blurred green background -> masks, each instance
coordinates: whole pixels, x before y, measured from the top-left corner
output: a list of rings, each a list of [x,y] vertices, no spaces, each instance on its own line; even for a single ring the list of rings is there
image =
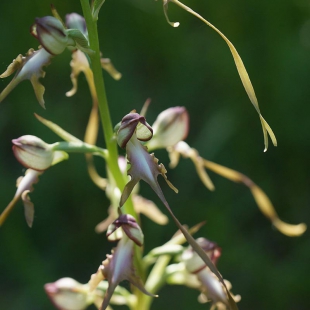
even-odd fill
[[[279,146],[263,154],[263,138],[259,119],[243,88],[228,47],[218,35],[200,21],[170,3],[169,11],[171,20],[181,22],[180,28],[172,28],[165,22],[161,1],[124,0],[106,2],[101,10],[99,22],[101,49],[105,57],[110,57],[124,77],[117,83],[104,73],[113,122],[116,123],[133,108],[139,110],[148,97],[153,98],[147,119],[150,125],[162,110],[172,106],[187,106],[191,120],[191,128],[187,142],[198,150],[203,157],[242,172],[252,178],[269,196],[281,218],[291,223],[310,222],[309,206],[310,200],[309,184],[310,116],[310,2],[305,0],[277,0],[269,1],[237,0],[203,1],[195,0],[185,2],[219,28],[233,43],[243,59],[255,89],[263,115],[275,132]],[[106,216],[108,201],[104,193],[91,183],[87,174],[84,156],[72,154],[69,161],[57,165],[42,175],[31,196],[35,206],[35,221],[32,229],[28,228],[24,219],[22,203],[18,204],[0,231],[0,309],[32,310],[53,309],[43,289],[43,285],[65,276],[72,277],[83,283],[87,282],[111,248],[104,235],[96,235],[94,226]],[[241,295],[240,309],[309,309],[309,270],[310,252],[309,231],[299,238],[291,238],[281,235],[259,211],[248,189],[210,173],[216,187],[216,192],[210,192],[202,185],[190,160],[182,160],[176,170],[168,170],[169,179],[181,191],[177,196],[161,181],[165,195],[181,222],[192,226],[202,220],[208,221],[197,236],[203,236],[217,242],[223,249],[218,265],[219,271],[233,284],[233,292]],[[79,138],[83,137],[91,105],[90,97],[84,77],[80,76],[78,93],[72,98],[65,98],[65,92],[71,89],[70,72],[70,51],[53,59],[44,78],[46,111],[39,106],[29,82],[23,82],[0,104],[0,133],[1,137],[0,170],[0,210],[4,209],[15,193],[15,181],[24,171],[11,152],[11,140],[25,134],[36,135],[50,143],[57,141],[57,137],[34,118],[34,112],[55,122]],[[49,1],[0,1],[0,69],[2,73],[16,56],[39,44],[28,32],[35,17],[50,15]],[[209,309],[197,302],[198,292],[187,288],[165,286],[153,304],[153,309]],[[146,251],[167,241],[177,229],[173,223],[161,228],[143,216],[142,227],[145,235]],[[81,13],[79,1],[53,0],[61,16],[71,12]],[[142,195],[151,199],[165,212],[158,199],[145,183],[140,185]],[[165,151],[157,151],[156,156],[168,167],[169,160]],[[8,78],[0,81],[0,91],[10,82]],[[98,161],[99,168],[104,174],[104,162]],[[98,144],[104,146],[101,132]]]

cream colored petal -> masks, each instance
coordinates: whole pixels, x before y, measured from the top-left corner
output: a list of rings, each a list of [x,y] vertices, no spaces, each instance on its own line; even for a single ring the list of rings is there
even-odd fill
[[[141,213],[150,218],[151,220],[160,225],[166,225],[168,222],[168,217],[160,211],[160,210],[156,205],[155,203],[138,195],[133,195],[133,201],[135,210],[137,213]]]
[[[111,77],[116,80],[120,80],[122,76],[122,74],[118,71],[116,69],[109,58],[102,58],[100,59],[101,63],[101,67],[110,74]]]
[[[253,196],[255,200],[257,205],[261,211],[272,223],[277,229],[285,235],[293,237],[302,235],[306,231],[307,227],[306,224],[303,223],[295,225],[285,223],[279,219],[274,207],[267,195],[263,192],[261,188],[256,185],[253,181],[246,176],[238,172],[210,161],[204,160],[205,167],[210,170],[230,180],[238,183],[242,183],[250,189]]]
[[[28,195],[30,192],[29,190],[22,192],[22,199],[24,203],[25,216],[27,224],[31,229],[32,225],[34,217],[34,206],[30,199]]]

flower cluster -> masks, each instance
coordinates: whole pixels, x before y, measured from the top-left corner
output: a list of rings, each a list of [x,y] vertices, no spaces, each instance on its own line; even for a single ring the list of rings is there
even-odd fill
[[[35,19],[35,23],[31,27],[31,33],[40,43],[38,50],[30,49],[26,55],[18,55],[0,77],[4,78],[16,74],[0,95],[0,103],[21,81],[29,79],[32,84],[37,98],[42,107],[45,107],[44,96],[45,89],[39,80],[45,76],[43,67],[49,65],[53,58],[68,50],[72,53],[71,68],[72,89],[65,94],[69,97],[77,93],[78,77],[82,71],[89,86],[92,102],[91,111],[83,140],[72,135],[53,122],[36,115],[37,119],[59,136],[62,140],[51,144],[44,142],[41,138],[31,135],[25,135],[13,140],[13,152],[17,160],[27,169],[25,175],[17,180],[17,190],[12,200],[0,215],[0,226],[2,225],[18,201],[23,199],[25,216],[28,226],[32,228],[34,217],[34,206],[29,197],[29,193],[33,191],[33,186],[44,172],[54,165],[68,159],[68,152],[81,153],[85,155],[89,175],[93,182],[105,192],[110,202],[107,218],[99,223],[95,229],[98,233],[105,232],[109,241],[118,242],[100,265],[96,273],[92,274],[88,283],[82,284],[71,278],[66,277],[45,285],[45,290],[55,306],[62,310],[83,310],[93,303],[99,310],[110,309],[110,305],[126,305],[131,309],[148,310],[152,300],[163,285],[185,285],[200,291],[199,302],[211,302],[211,309],[235,310],[241,296],[232,294],[230,282],[224,279],[217,268],[217,263],[222,251],[216,244],[202,237],[195,240],[192,235],[198,231],[202,224],[197,225],[190,229],[181,224],[167,200],[158,181],[158,176],[162,176],[169,187],[177,194],[177,188],[167,179],[167,169],[150,151],[166,149],[170,159],[170,167],[175,168],[179,163],[181,157],[190,159],[193,163],[200,179],[209,190],[215,190],[215,185],[205,170],[210,170],[236,183],[241,183],[249,188],[260,210],[280,232],[289,236],[300,236],[306,229],[306,224],[292,225],[280,220],[271,202],[262,189],[246,176],[239,172],[204,159],[197,150],[185,142],[189,131],[189,113],[184,106],[170,107],[159,114],[152,126],[146,120],[146,114],[149,104],[148,100],[140,113],[133,110],[124,116],[113,132],[101,74],[101,68],[105,69],[116,81],[122,77],[108,58],[102,58],[98,41],[91,43],[88,32],[91,28],[95,37],[97,19],[103,0],[86,1],[81,0],[86,20],[80,15],[75,13],[67,14],[64,22],[54,7],[52,9],[53,15]],[[177,0],[163,1],[163,5],[165,17],[170,25],[177,27],[179,23],[170,22],[168,15],[168,2],[172,2],[197,17],[217,32],[229,46],[245,89],[260,118],[264,134],[265,150],[268,146],[268,133],[274,145],[277,145],[276,139],[271,129],[261,114],[253,87],[240,56],[230,41],[215,27],[195,12]],[[154,248],[147,254],[143,253],[144,235],[140,226],[140,213],[144,214],[160,225],[168,224],[168,218],[164,212],[168,212],[180,231],[162,246]],[[154,202],[139,195],[139,183],[141,179],[149,185],[166,208],[163,213]],[[99,127],[99,108],[106,145],[106,149],[96,146]],[[98,156],[106,162],[106,174],[103,178],[97,169],[92,156]],[[132,284],[131,291],[119,286],[124,279]],[[121,148],[125,156],[119,156],[117,145]]]

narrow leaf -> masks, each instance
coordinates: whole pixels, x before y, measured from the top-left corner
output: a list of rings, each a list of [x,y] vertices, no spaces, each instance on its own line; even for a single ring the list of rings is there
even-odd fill
[[[272,130],[268,124],[263,118],[260,111],[257,98],[256,97],[254,89],[242,60],[234,46],[223,33],[212,24],[190,8],[177,0],[169,0],[196,17],[202,21],[211,28],[218,33],[227,44],[231,52],[235,62],[236,67],[246,92],[251,102],[259,115],[261,121],[264,137],[264,141],[265,147],[264,151],[266,151],[268,147],[268,139],[267,132],[271,139],[274,146],[277,146],[277,141],[275,136]],[[164,12],[166,16],[166,11],[164,11]]]

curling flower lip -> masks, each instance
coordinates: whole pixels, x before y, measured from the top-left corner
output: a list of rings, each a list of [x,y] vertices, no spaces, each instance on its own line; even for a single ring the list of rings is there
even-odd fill
[[[53,144],[48,144],[39,138],[31,135],[26,135],[16,139],[12,140],[13,146],[13,151],[15,156],[20,163],[26,167],[39,171],[47,170],[51,165],[68,158],[68,154],[62,151],[53,151]]]
[[[37,183],[39,179],[38,178],[43,172],[38,171],[30,169],[29,168],[26,172],[24,177],[19,177],[17,180],[17,190],[12,200],[9,204],[0,215],[0,227],[2,225],[16,204],[19,199],[22,198],[24,205],[24,212],[27,223],[29,227],[32,227],[34,216],[34,206],[30,199],[28,194],[33,191],[33,184]]]
[[[154,150],[152,149],[166,148],[174,145],[183,140],[187,137],[189,129],[189,116],[187,111],[185,107],[178,106],[167,109],[160,113],[152,126],[154,134],[152,139],[147,144],[148,148]]]
[[[63,25],[59,20],[54,17],[50,16],[46,16],[42,18],[36,18],[34,23],[31,28],[31,33],[34,37],[38,39],[40,43],[50,54],[55,55],[61,54],[69,44],[69,43],[73,43],[66,32],[66,30]]]

